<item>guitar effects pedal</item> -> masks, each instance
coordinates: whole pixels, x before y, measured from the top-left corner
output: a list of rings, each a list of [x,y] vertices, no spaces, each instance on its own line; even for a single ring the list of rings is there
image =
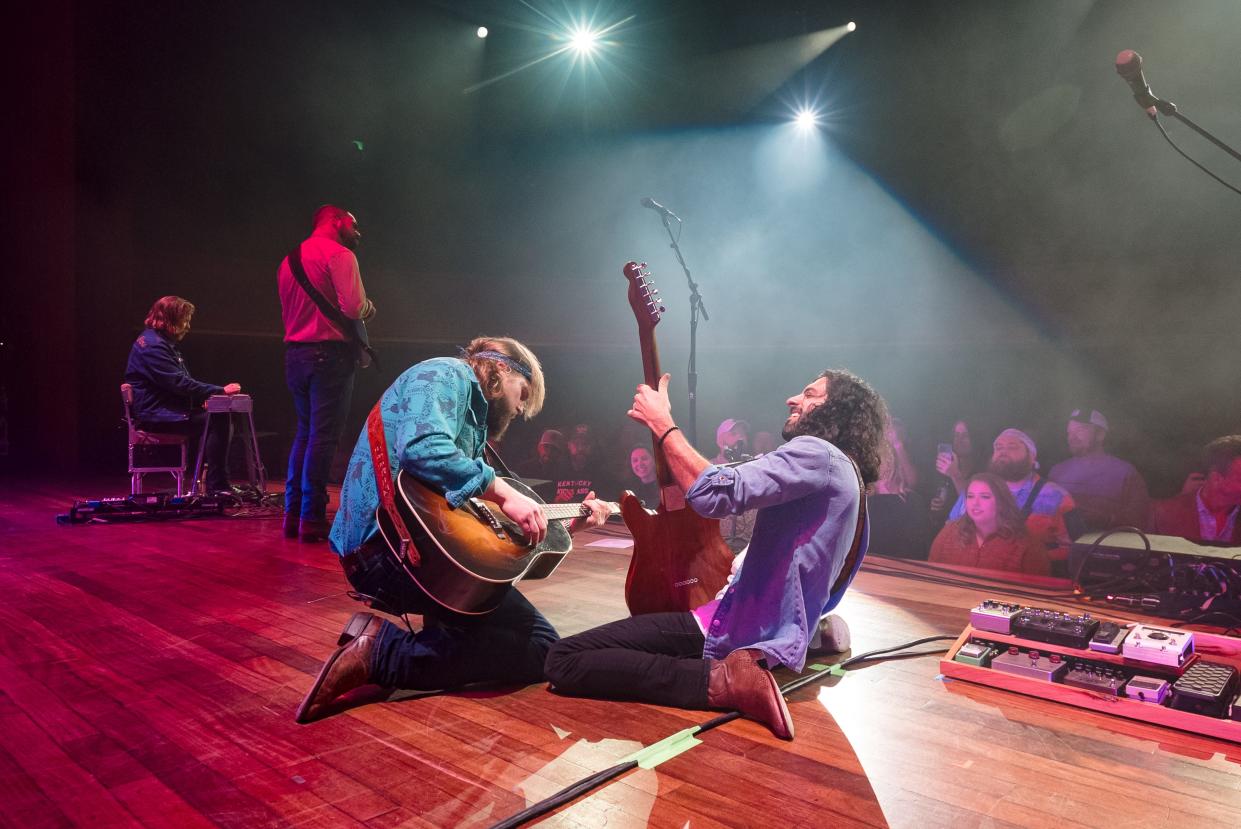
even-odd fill
[[[1099,628],[1091,638],[1088,646],[1090,650],[1115,654],[1120,652],[1122,644],[1129,633],[1127,628],[1111,621],[1100,621]]]
[[[1182,666],[1193,654],[1193,632],[1159,628],[1143,625],[1136,625],[1128,634],[1122,646],[1122,655],[1128,659],[1177,668]]]
[[[992,669],[1024,677],[1051,682],[1058,682],[1067,671],[1068,666],[1058,654],[1043,654],[1036,650],[1023,652],[1015,646],[1011,646],[1007,652],[993,657],[991,664]]]
[[[1227,717],[1230,701],[1235,696],[1238,684],[1238,672],[1236,668],[1226,664],[1198,661],[1187,669],[1172,685],[1170,706],[1175,709],[1213,717]]]
[[[1023,610],[1022,605],[994,600],[985,600],[970,611],[970,623],[975,630],[1006,634],[1011,634],[1011,619]]]
[[[1144,702],[1155,704],[1162,704],[1169,690],[1169,685],[1165,680],[1153,677],[1143,676],[1133,676],[1124,687],[1125,696]]]
[[[1091,618],[1089,614],[1077,615],[1046,609],[1026,608],[1012,619],[1012,634],[1028,640],[1038,641],[1081,649],[1085,649],[1099,627],[1099,621]]]

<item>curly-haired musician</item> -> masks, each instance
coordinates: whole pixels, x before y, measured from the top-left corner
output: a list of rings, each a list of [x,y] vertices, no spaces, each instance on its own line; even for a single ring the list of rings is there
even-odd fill
[[[779,737],[792,739],[793,722],[768,666],[783,664],[800,671],[820,619],[839,602],[865,551],[863,486],[877,480],[887,414],[883,399],[862,380],[846,371],[827,370],[786,402],[790,411],[783,430],[786,445],[736,468],[712,465],[694,449],[672,421],[666,374],[656,389],[640,384],[628,416],[646,425],[660,441],[676,484],[685,491],[687,505],[705,517],[716,518],[758,508],[751,544],[734,565],[732,577],[714,600],[690,612],[645,614],[614,622],[557,642],[548,655],[545,673],[556,691],[573,695],[628,699],[693,709],[733,709],[766,725]]]

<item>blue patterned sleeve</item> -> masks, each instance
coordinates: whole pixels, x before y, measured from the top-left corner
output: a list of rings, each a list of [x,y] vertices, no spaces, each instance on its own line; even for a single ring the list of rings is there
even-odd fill
[[[450,506],[456,508],[466,500],[486,490],[495,479],[495,471],[480,459],[469,456],[459,444],[465,430],[473,428],[467,422],[471,393],[470,381],[466,374],[445,366],[430,366],[423,364],[408,371],[394,387],[390,400],[384,400],[385,418],[396,423],[395,441],[391,448],[400,467],[432,488],[443,493]],[[482,444],[482,434],[476,442],[473,436],[465,435],[466,445]]]
[[[708,466],[686,494],[687,501],[694,510],[705,517],[717,518],[799,499],[811,493],[834,485],[832,480],[846,471],[856,488],[856,480],[850,466],[835,459],[831,446],[816,438],[798,437],[772,452],[735,467]]]

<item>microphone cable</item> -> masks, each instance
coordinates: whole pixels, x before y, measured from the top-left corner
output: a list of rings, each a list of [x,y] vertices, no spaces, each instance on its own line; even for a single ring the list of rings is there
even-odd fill
[[[1155,124],[1164,138],[1176,152],[1208,176],[1235,193],[1241,196],[1241,190],[1221,178],[1183,151],[1173,140],[1167,132],[1157,114],[1151,117]]]

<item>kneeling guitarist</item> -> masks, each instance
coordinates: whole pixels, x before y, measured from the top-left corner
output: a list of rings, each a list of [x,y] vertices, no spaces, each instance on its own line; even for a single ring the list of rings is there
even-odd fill
[[[327,660],[295,715],[299,723],[316,719],[340,696],[363,685],[419,690],[450,689],[477,682],[533,683],[541,680],[546,653],[559,637],[551,625],[517,589],[502,589],[488,613],[457,612],[420,587],[417,567],[407,568],[400,556],[412,552],[408,532],[395,534],[384,506],[394,502],[392,476],[402,471],[443,497],[453,512],[471,507],[484,516],[482,500],[497,506],[500,513],[492,523],[495,534],[502,537],[505,525],[531,544],[541,543],[548,532],[548,509],[500,477],[482,456],[488,439],[498,440],[516,416],[533,417],[543,406],[545,387],[540,362],[528,348],[513,339],[480,337],[472,341],[458,358],[434,358],[410,367],[385,391],[361,434],[351,457],[329,539],[354,590],[377,608],[393,614],[423,614],[424,627],[415,634],[368,613],[355,614],[339,639],[341,647]],[[608,516],[608,507],[591,493],[569,531],[602,524]],[[426,536],[429,527],[408,528]]]

